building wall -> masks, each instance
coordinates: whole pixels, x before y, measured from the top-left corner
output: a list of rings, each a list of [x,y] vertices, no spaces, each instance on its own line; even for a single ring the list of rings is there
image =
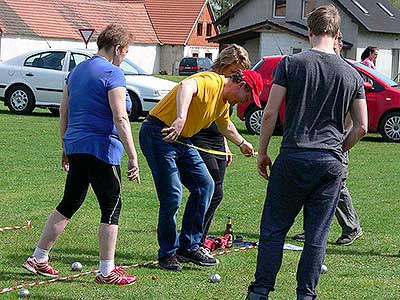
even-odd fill
[[[180,60],[184,57],[184,46],[167,45],[164,45],[160,46],[160,71],[164,71],[168,73],[166,74],[173,75],[177,75],[178,73],[178,69]]]
[[[356,60],[360,61],[362,52],[369,46],[375,46],[380,49],[377,60],[376,64],[377,70],[388,76],[390,78],[394,78],[395,74],[393,73],[399,72],[400,66],[398,66],[396,71],[396,66],[392,66],[392,62],[398,61],[398,53],[397,49],[400,49],[400,35],[393,34],[371,33],[363,29],[360,29],[356,46],[355,47],[357,50]],[[397,57],[393,57],[394,54]]]
[[[246,40],[244,44],[241,45],[248,51],[250,61],[252,66],[253,66],[261,59],[260,50],[260,38],[258,38],[254,39]]]
[[[216,43],[209,43],[206,39],[217,34],[216,27],[213,23],[213,20],[209,5],[206,5],[198,19],[198,20],[193,29],[187,42],[188,47],[189,46],[200,46],[213,47],[217,47],[220,46]],[[197,29],[197,25],[198,23],[202,23],[203,25],[202,35],[198,35]],[[206,32],[207,24],[211,24],[211,34],[212,35],[206,36]]]
[[[235,12],[234,16],[229,19],[228,31],[230,31],[238,29],[264,21],[268,18],[270,20],[272,16],[273,0],[250,0]]]
[[[206,53],[211,53],[212,57],[213,58],[210,59],[215,60],[218,55],[219,51],[219,47],[215,47],[197,46],[186,46],[184,49],[184,56],[187,57],[197,56],[200,57],[206,57]]]
[[[262,32],[260,36],[260,53],[261,57],[268,55],[278,55],[285,54],[283,55],[293,54],[293,49],[300,49],[303,51],[309,49],[310,47],[309,41],[307,39],[295,36],[287,33],[281,32]]]
[[[48,49],[52,48],[55,49],[85,49],[85,45],[83,41],[75,40],[47,39],[24,36],[7,36],[3,35],[0,40],[0,61],[4,61],[19,55],[33,50]],[[160,65],[159,45],[136,44],[130,47],[127,57],[130,59],[146,71],[150,73],[158,73]],[[88,44],[88,48],[92,51],[97,51],[97,44],[93,41]]]

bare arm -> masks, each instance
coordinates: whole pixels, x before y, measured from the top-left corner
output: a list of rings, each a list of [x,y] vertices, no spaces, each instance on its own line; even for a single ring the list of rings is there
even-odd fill
[[[117,129],[119,137],[123,145],[128,157],[128,167],[127,176],[129,180],[136,180],[140,183],[139,169],[136,150],[133,141],[130,123],[128,115],[126,111],[126,89],[123,87],[118,87],[109,91],[108,94],[109,101],[113,117],[113,121]]]
[[[193,97],[197,92],[198,88],[196,79],[189,79],[181,82],[179,86],[176,98],[177,110],[177,117],[170,127],[162,129],[162,131],[165,135],[164,140],[168,142],[174,142],[178,137],[181,133],[184,127],[186,120],[189,107]]]
[[[353,121],[353,125],[346,137],[343,144],[343,153],[349,150],[367,133],[368,123],[368,117],[366,101],[365,99],[355,99],[352,104],[350,108],[350,113],[352,121]]]
[[[268,155],[268,149],[269,143],[275,127],[278,116],[279,110],[283,100],[286,94],[286,88],[276,84],[273,84],[270,93],[267,105],[264,110],[261,127],[260,133],[258,155],[258,173],[263,177],[268,180],[269,178],[267,168],[271,169],[272,163],[271,159]]]
[[[67,129],[68,119],[68,89],[67,85],[64,85],[62,102],[61,103],[59,110],[60,114],[60,133],[62,148],[62,160],[61,164],[63,169],[68,172],[69,170],[69,164],[67,156],[65,154],[65,149],[63,139],[65,133]]]
[[[221,133],[223,135],[229,140],[239,147],[242,153],[246,156],[252,156],[254,155],[254,151],[253,146],[240,135],[235,126],[230,120],[227,125],[223,126],[223,125],[216,122],[218,129]]]

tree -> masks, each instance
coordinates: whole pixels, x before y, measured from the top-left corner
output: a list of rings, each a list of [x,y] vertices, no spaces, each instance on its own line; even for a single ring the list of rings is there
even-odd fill
[[[209,0],[209,2],[214,12],[216,18],[218,18],[221,16],[235,4],[240,0]]]

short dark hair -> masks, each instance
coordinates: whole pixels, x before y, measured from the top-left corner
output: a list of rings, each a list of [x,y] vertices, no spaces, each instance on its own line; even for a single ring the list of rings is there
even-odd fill
[[[246,89],[250,91],[252,90],[250,86],[246,83],[242,76],[240,71],[235,73],[234,73],[228,76],[228,77],[232,79],[233,82],[239,84],[237,83],[245,82],[246,84]]]
[[[119,45],[124,48],[129,46],[133,41],[133,35],[126,29],[120,25],[116,24],[109,24],[100,34],[97,39],[97,45],[99,50],[104,48],[107,51],[113,47]]]
[[[340,15],[337,9],[334,5],[330,4],[331,5],[326,5],[318,7],[311,12],[308,16],[307,21],[307,25],[310,30],[314,35],[319,36],[330,35],[328,36],[334,37],[338,32],[340,27],[341,19]]]

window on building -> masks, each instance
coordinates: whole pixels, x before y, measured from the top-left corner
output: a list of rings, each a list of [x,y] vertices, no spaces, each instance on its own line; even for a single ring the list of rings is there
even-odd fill
[[[391,17],[394,17],[394,14],[385,6],[380,2],[377,2],[377,5],[387,14]]]
[[[199,57],[199,54],[197,53],[192,53],[192,57]]]
[[[285,17],[286,15],[286,0],[274,0],[274,17]]]
[[[210,23],[208,23],[206,27],[206,36],[211,36],[212,34],[212,24]]]
[[[205,57],[211,59],[212,61],[212,53],[205,53]]]
[[[202,36],[203,34],[203,23],[198,23],[197,26],[197,34],[198,36]]]
[[[315,0],[303,0],[302,13],[303,11],[302,16],[303,18],[307,18],[308,14],[312,12],[316,7],[317,6],[316,2],[318,2]]]
[[[295,54],[303,52],[302,51],[302,49],[300,48],[293,48],[292,50],[292,54]]]
[[[355,0],[351,0],[353,4],[359,8],[364,14],[369,14],[368,10],[357,1]]]

